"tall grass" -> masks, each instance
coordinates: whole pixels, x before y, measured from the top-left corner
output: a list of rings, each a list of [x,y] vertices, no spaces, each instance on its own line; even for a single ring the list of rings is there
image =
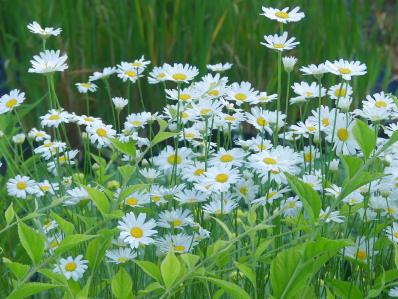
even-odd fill
[[[245,80],[253,82],[261,90],[276,91],[276,78],[270,73],[276,58],[259,44],[263,34],[275,32],[275,25],[258,16],[262,5],[275,5],[275,1],[243,0],[129,0],[108,1],[88,0],[28,0],[22,1],[2,0],[0,11],[0,55],[4,60],[6,77],[1,87],[12,88],[17,86],[29,91],[28,97],[32,102],[38,98],[45,82],[26,72],[33,52],[37,49],[37,39],[27,32],[26,25],[35,19],[44,25],[62,27],[64,31],[62,38],[50,40],[49,48],[60,48],[68,53],[71,72],[64,74],[58,87],[62,92],[60,98],[64,107],[78,109],[83,106],[79,96],[71,83],[84,81],[93,70],[143,55],[151,60],[154,65],[172,61],[188,61],[198,66],[203,73],[206,64],[229,61],[236,64],[229,77],[235,80]],[[398,7],[393,1],[379,0],[326,0],[318,1],[302,0],[298,1],[280,1],[281,6],[302,5],[309,17],[294,26],[295,36],[307,47],[300,47],[292,54],[301,58],[300,64],[318,63],[325,59],[345,58],[366,61],[370,72],[366,81],[354,85],[357,96],[356,103],[369,91],[387,87],[391,77],[391,64],[398,28],[396,17]],[[159,89],[144,90],[149,108],[156,110],[163,106]],[[119,93],[124,96],[127,92],[120,84]],[[105,112],[99,102],[96,112]],[[43,112],[37,109],[37,115]],[[107,96],[100,94],[99,98]]]

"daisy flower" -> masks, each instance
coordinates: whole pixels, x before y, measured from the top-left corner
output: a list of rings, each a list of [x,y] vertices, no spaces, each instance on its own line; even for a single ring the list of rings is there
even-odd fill
[[[65,123],[69,123],[70,117],[71,116],[69,112],[65,111],[62,109],[58,110],[54,109],[52,109],[48,111],[48,113],[43,116],[40,117],[41,121],[41,125],[44,127],[53,127],[57,128],[60,124]]]
[[[303,206],[302,202],[296,197],[291,197],[284,200],[281,203],[281,207],[283,211],[283,215],[286,217],[296,217],[300,212]]]
[[[25,101],[25,93],[18,90],[19,89],[14,89],[8,94],[1,96],[0,101],[0,114],[3,114],[10,111],[19,106]]]
[[[198,182],[205,172],[205,164],[204,162],[194,161],[189,161],[181,170],[182,178],[190,182]]]
[[[128,80],[134,83],[136,82],[138,78],[143,76],[142,73],[145,69],[142,67],[137,67],[132,64],[133,63],[125,62],[121,62],[121,64],[117,66],[117,76],[122,79],[123,82],[126,82]]]
[[[149,180],[153,180],[157,178],[161,177],[161,173],[157,170],[153,168],[141,168],[139,171],[140,174],[144,177]]]
[[[191,251],[198,243],[194,238],[194,236],[187,235],[183,233],[179,233],[181,234],[173,235],[167,235],[164,237],[157,240],[156,243],[158,247],[160,252],[164,254],[170,251],[171,250],[176,253],[187,253]]]
[[[268,111],[258,107],[252,107],[250,113],[246,112],[246,118],[248,123],[252,125],[258,130],[262,133],[265,129],[268,133],[272,134],[272,130],[271,125],[274,125],[276,122],[276,112],[274,111]],[[280,114],[280,118],[282,118],[281,116]]]
[[[116,73],[117,71],[118,70],[114,67],[105,67],[102,71],[98,71],[93,73],[93,75],[89,76],[89,82],[95,81],[101,79],[106,79],[110,76]]]
[[[39,154],[46,160],[50,159],[54,154],[63,152],[66,148],[66,144],[63,142],[47,140],[45,140],[43,144],[33,150],[37,154]]]
[[[319,85],[315,82],[311,82],[313,83],[309,84],[306,82],[302,82],[300,83],[294,83],[293,87],[292,85],[293,91],[297,96],[290,99],[290,104],[298,103],[302,102],[306,102],[307,99],[311,99],[325,96],[326,92],[325,88],[321,88],[321,90],[319,90]]]
[[[230,214],[238,205],[235,201],[227,198],[223,199],[219,198],[216,198],[207,204],[203,206],[203,211],[207,214],[223,215]]]
[[[132,249],[137,248],[142,244],[147,245],[154,243],[154,239],[150,237],[157,233],[157,231],[152,229],[156,227],[156,223],[153,219],[149,219],[146,223],[146,213],[141,213],[136,217],[133,212],[131,212],[122,217],[122,220],[119,219],[117,228],[121,231],[120,233],[120,237],[125,243],[130,244]]]
[[[173,209],[168,211],[164,211],[159,214],[159,219],[157,225],[160,227],[175,229],[183,229],[184,226],[190,225],[190,224],[193,220],[191,213],[189,210],[184,210],[181,208],[177,208],[179,209]]]
[[[107,250],[106,253],[106,258],[107,256],[109,262],[117,264],[124,264],[129,261],[135,259],[137,256],[137,254],[133,252],[130,248],[117,248],[119,249]]]
[[[90,116],[82,115],[80,116],[76,116],[75,120],[79,126],[80,125],[90,126],[95,123],[102,123],[102,120],[99,118]]]
[[[196,115],[201,117],[204,118],[208,118],[214,115],[216,115],[222,112],[223,106],[220,102],[221,101],[215,100],[205,99],[203,100],[202,100],[198,103],[192,103],[192,109],[189,109],[185,112],[190,113],[192,113],[192,115]]]
[[[249,82],[244,82],[238,83],[234,82],[227,90],[226,93],[229,99],[233,101],[239,106],[243,103],[252,101],[257,98],[258,92],[254,90]]]
[[[190,204],[202,202],[206,201],[207,197],[208,196],[204,193],[196,190],[192,190],[186,189],[176,194],[175,199],[181,204]]]
[[[76,87],[77,87],[79,92],[82,93],[95,92],[97,89],[98,88],[97,85],[91,82],[86,82],[84,83],[75,83]]]
[[[282,51],[294,49],[299,43],[300,42],[296,42],[294,37],[288,39],[288,34],[289,33],[285,32],[280,36],[278,34],[272,35],[264,35],[265,42],[263,42],[259,43],[271,49],[276,50],[282,52]]]
[[[328,70],[325,65],[324,63],[320,63],[319,65],[311,64],[310,65],[301,67],[300,70],[304,75],[311,75],[315,77],[316,78],[321,78],[324,74],[328,72]]]
[[[180,101],[186,103],[188,103],[198,97],[198,93],[195,89],[191,87],[187,87],[187,88],[180,89],[180,91],[179,91],[175,89],[167,89],[165,90],[167,98],[176,101]]]
[[[44,52],[39,53],[39,55],[35,55],[31,61],[32,67],[27,71],[33,73],[38,73],[43,74],[52,73],[57,71],[62,72],[68,68],[68,65],[66,64],[67,56],[66,54],[60,56],[60,51],[49,50],[45,50]]]
[[[398,243],[398,223],[393,221],[392,226],[387,227],[385,230],[387,238],[391,240],[394,243]]]
[[[345,217],[340,215],[340,212],[338,211],[331,211],[331,208],[329,207],[328,206],[325,210],[321,209],[320,212],[319,216],[320,220],[326,223],[334,222],[337,223],[343,223]]]
[[[327,133],[326,140],[331,143],[333,138],[333,149],[336,150],[336,153],[343,153],[344,155],[351,154],[355,154],[357,149],[360,149],[352,133],[352,129],[354,125],[353,119],[345,114],[339,113],[335,121],[336,122],[335,127],[333,133],[333,125],[328,129]]]
[[[149,203],[150,201],[150,195],[144,192],[134,192],[130,194],[124,199],[124,203],[129,206],[132,207],[141,207],[144,205]]]
[[[341,76],[344,80],[351,80],[352,75],[353,76],[358,76],[363,75],[367,73],[367,69],[366,65],[358,61],[349,61],[341,59],[333,62],[327,61],[326,60],[325,65],[329,72],[333,74]]]
[[[42,28],[40,24],[35,21],[27,25],[27,27],[31,33],[37,34],[41,36],[44,39],[48,38],[50,36],[57,36],[61,33],[62,29],[61,28],[57,28],[49,27]]]
[[[291,72],[294,68],[294,67],[298,60],[296,57],[290,56],[291,57],[286,56],[282,58],[282,62],[284,67],[284,70],[287,72]]]
[[[219,165],[208,168],[207,172],[205,172],[203,177],[199,180],[199,185],[196,185],[200,191],[224,192],[228,190],[230,186],[234,184],[238,181],[240,177],[238,171],[230,166],[232,165]]]
[[[9,196],[14,196],[18,198],[24,199],[29,195],[37,193],[37,189],[36,182],[28,177],[26,176],[17,175],[17,176],[8,180],[6,186],[7,184],[7,192]]]
[[[66,206],[73,205],[75,205],[79,203],[84,200],[89,199],[89,195],[87,191],[82,187],[75,187],[75,188],[68,190],[66,196],[66,200],[62,203]]]
[[[46,221],[42,227],[44,233],[46,234],[50,232],[52,230],[58,227],[58,223],[54,220],[48,220],[47,223]]]
[[[263,5],[262,9],[263,13],[260,15],[262,15],[272,20],[275,20],[281,23],[295,22],[299,21],[305,17],[304,13],[299,11],[301,7],[296,7],[289,11],[289,7],[283,8],[282,10],[278,9],[265,7]]]
[[[367,263],[368,258],[371,258],[370,253],[377,254],[378,254],[378,251],[373,250],[374,241],[372,240],[367,240],[363,237],[357,239],[354,246],[351,246],[345,247],[344,251],[344,255],[357,260],[358,261],[362,262]]]
[[[157,84],[157,83],[166,81],[167,79],[165,71],[163,67],[154,67],[148,76],[148,80],[149,84]]]
[[[38,182],[37,185],[37,191],[38,189],[37,195],[39,196],[43,196],[48,193],[49,194],[54,195],[57,190],[58,192],[59,188],[59,184],[57,183],[51,183],[47,180],[42,181],[44,182]]]
[[[217,72],[218,73],[224,72],[230,69],[231,69],[232,65],[231,63],[227,63],[221,64],[223,63],[218,63],[216,64],[212,64],[214,65],[208,64],[206,65],[207,69],[213,72]]]
[[[160,170],[167,171],[171,171],[174,165],[177,165],[180,169],[182,164],[183,165],[187,163],[192,154],[192,150],[188,148],[185,147],[179,148],[176,155],[175,149],[170,146],[166,146],[158,156],[153,159],[154,161],[153,160],[154,165],[158,166]]]
[[[63,239],[64,238],[62,234],[57,233],[52,236],[49,236],[46,240],[46,248],[52,255],[54,252],[59,246]]]
[[[395,288],[391,288],[388,293],[388,296],[393,297],[398,297],[398,287],[393,287]]]
[[[17,134],[13,136],[12,137],[12,142],[16,144],[23,144],[26,138],[25,134],[24,133],[21,133]]]
[[[353,90],[351,86],[347,84],[336,84],[338,85],[331,86],[328,91],[328,94],[331,99],[335,99],[335,100],[343,98],[349,97],[353,94]]]
[[[239,166],[244,162],[244,158],[247,154],[241,149],[237,148],[234,148],[228,151],[223,148],[220,148],[218,152],[209,160],[210,164],[214,166],[220,166],[224,165]]]
[[[86,128],[87,133],[90,135],[90,139],[91,143],[96,144],[98,148],[100,148],[108,146],[111,144],[110,139],[114,137],[116,133],[116,132],[113,128],[112,130],[112,125],[106,125],[102,123],[98,122],[96,122]]]
[[[183,83],[181,82],[187,83],[192,80],[193,80],[196,75],[198,75],[199,72],[197,68],[193,66],[191,66],[187,64],[183,65],[184,64],[175,64],[172,66],[167,64],[163,66],[166,77],[166,80],[173,81],[179,83]]]
[[[74,281],[77,281],[82,278],[84,273],[88,267],[87,265],[88,261],[82,259],[83,257],[84,256],[80,255],[75,258],[71,256],[70,256],[66,259],[61,258],[57,265],[55,267],[53,271],[56,273],[60,273],[64,275],[68,281],[71,277]]]
[[[124,98],[120,97],[114,97],[113,96],[112,101],[114,105],[116,110],[120,111],[128,104],[128,100]]]
[[[41,142],[42,141],[51,139],[51,136],[44,131],[36,129],[37,128],[33,128],[29,131],[28,136],[29,138],[37,142]]]
[[[257,96],[256,98],[252,99],[249,100],[251,105],[255,104],[270,103],[276,99],[277,99],[278,95],[276,94],[270,94],[269,96],[267,92],[260,92]]]

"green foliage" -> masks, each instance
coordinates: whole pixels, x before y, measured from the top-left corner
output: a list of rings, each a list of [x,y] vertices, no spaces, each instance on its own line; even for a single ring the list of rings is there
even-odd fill
[[[38,264],[41,260],[43,256],[44,252],[45,245],[44,236],[35,230],[31,228],[22,222],[18,222],[18,233],[20,241],[22,245],[35,265]]]
[[[160,267],[161,273],[164,283],[165,287],[169,289],[173,284],[179,276],[181,268],[181,265],[178,259],[175,255],[173,251],[169,251],[168,253],[162,262]]]
[[[353,134],[363,153],[366,159],[368,159],[374,150],[376,145],[376,141],[377,137],[374,131],[364,122],[358,119],[357,119],[355,124],[352,130]]]
[[[127,299],[132,297],[132,281],[129,275],[124,268],[120,268],[120,269],[114,277],[113,277],[111,285],[112,285],[112,291],[114,295],[117,299]]]

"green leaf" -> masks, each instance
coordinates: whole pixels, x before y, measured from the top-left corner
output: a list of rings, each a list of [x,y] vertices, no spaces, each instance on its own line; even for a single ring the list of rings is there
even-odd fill
[[[106,195],[102,192],[98,190],[87,186],[83,186],[84,189],[88,192],[89,196],[93,201],[100,212],[104,215],[109,213],[109,201]]]
[[[162,276],[160,271],[159,266],[149,261],[145,261],[143,260],[141,261],[135,260],[135,263],[147,274],[153,278],[158,282],[161,283],[162,281]]]
[[[163,261],[162,260],[161,267],[160,267],[163,280],[166,287],[168,289],[172,286],[176,279],[177,279],[180,272],[181,266],[179,261],[172,250],[170,250]]]
[[[136,157],[136,146],[134,141],[130,141],[126,143],[122,142],[117,139],[110,139],[110,142],[111,140],[113,146],[122,153],[134,158]]]
[[[346,174],[346,178],[347,180],[353,177],[359,170],[363,165],[364,164],[363,160],[355,156],[347,156],[341,155],[340,157],[343,163],[345,170]]]
[[[13,207],[13,203],[11,203],[5,212],[5,217],[7,225],[8,224],[10,224],[14,218],[15,214]]]
[[[168,124],[168,122],[166,122],[166,121],[162,119],[158,119],[157,122],[158,120],[159,127],[159,131],[163,131],[167,128]]]
[[[365,298],[375,298],[379,296],[383,290],[385,286],[385,272],[382,266],[381,268],[381,272],[378,277],[376,277],[374,284],[372,287],[372,288],[368,293],[367,297]]]
[[[344,299],[360,299],[364,298],[362,293],[354,283],[355,282],[349,282],[338,280],[326,280],[326,283],[328,286],[332,291],[335,296],[338,296]]]
[[[29,227],[22,222],[18,222],[18,234],[22,245],[32,260],[34,264],[38,264],[43,256],[45,247],[45,241],[44,236],[35,230]]]
[[[124,184],[127,184],[131,177],[134,173],[136,169],[136,168],[132,166],[127,164],[119,167],[118,168],[119,171],[122,176]]]
[[[131,279],[129,275],[124,268],[120,268],[118,272],[113,278],[111,283],[112,291],[114,295],[117,299],[124,299],[131,298],[132,296],[132,283]]]
[[[62,241],[59,246],[55,251],[55,254],[58,255],[64,252],[73,248],[83,242],[93,239],[94,238],[98,236],[94,235],[75,234],[73,234],[75,235],[70,235],[65,237]]]
[[[75,230],[75,229],[74,225],[70,222],[61,217],[55,213],[51,211],[50,215],[58,224],[62,229],[64,231],[65,235],[69,235],[73,233]]]
[[[181,254],[180,257],[183,261],[187,267],[189,269],[195,268],[194,267],[200,259],[200,257],[199,256],[187,253],[183,254]]]
[[[178,135],[178,132],[159,132],[153,139],[151,145],[152,147],[161,142],[170,138]]]
[[[101,230],[96,234],[100,235],[95,239],[90,241],[87,247],[85,258],[88,260],[90,269],[94,272],[103,259],[105,255],[106,250],[111,246],[114,232],[111,230],[103,229],[105,230]]]
[[[225,232],[227,235],[229,240],[231,240],[233,238],[233,234],[232,233],[228,228],[226,224],[221,220],[215,217],[210,216],[212,217],[211,218],[215,220],[221,227]]]
[[[383,173],[365,172],[361,172],[357,174],[356,174],[354,178],[352,178],[344,183],[342,189],[342,190],[338,198],[338,200],[342,200],[352,192],[357,189],[375,180],[377,180],[385,176]]]
[[[200,276],[201,277],[196,277],[202,280],[209,281],[214,284],[221,288],[233,298],[240,299],[250,299],[251,297],[246,291],[234,283],[212,277]]]
[[[66,285],[67,284],[67,280],[65,276],[63,274],[57,273],[54,272],[53,269],[42,269],[38,270],[38,272],[44,275],[50,279],[51,279],[53,283],[58,283]]]
[[[20,286],[11,293],[6,299],[20,299],[25,298],[44,291],[47,290],[57,287],[57,285],[49,284],[50,283],[29,282],[31,283],[22,284],[24,285]]]
[[[374,131],[364,122],[358,119],[357,119],[355,124],[352,129],[352,134],[353,132],[354,137],[361,149],[363,153],[365,158],[368,159],[374,150],[376,145],[376,141],[377,137]]]
[[[235,263],[236,266],[245,276],[252,284],[254,289],[256,289],[256,275],[254,271],[249,267],[247,265],[236,262]]]
[[[296,177],[288,173],[284,173],[290,185],[293,190],[299,197],[303,204],[313,224],[319,217],[321,206],[321,200],[317,192],[309,185],[305,183]]]
[[[30,268],[29,265],[22,264],[17,262],[14,262],[4,257],[3,258],[3,262],[11,271],[16,277],[16,278],[20,279],[25,276],[28,272]]]

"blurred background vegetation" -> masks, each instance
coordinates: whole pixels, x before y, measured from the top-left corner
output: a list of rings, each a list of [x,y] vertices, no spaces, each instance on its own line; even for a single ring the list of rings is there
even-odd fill
[[[299,57],[299,64],[304,65],[342,58],[359,60],[368,64],[369,74],[354,82],[357,103],[368,93],[382,90],[395,92],[394,77],[398,71],[397,35],[398,31],[398,6],[396,0],[306,0],[286,1],[256,0],[58,0],[0,0],[0,88],[4,91],[18,87],[27,93],[29,101],[34,102],[46,92],[45,79],[41,76],[27,73],[30,59],[41,50],[41,40],[27,31],[26,25],[35,20],[44,26],[61,27],[63,31],[60,37],[50,39],[47,47],[51,49],[60,49],[68,54],[69,70],[61,75],[57,83],[57,91],[64,107],[68,110],[83,112],[84,106],[83,97],[77,93],[73,83],[86,81],[89,74],[98,69],[124,61],[130,61],[143,55],[155,65],[165,62],[183,62],[197,65],[204,75],[206,63],[233,62],[234,68],[229,72],[230,82],[248,80],[260,91],[276,92],[276,77],[275,72],[276,54],[260,45],[264,34],[272,34],[278,31],[278,24],[260,15],[262,6],[300,6],[307,16],[302,22],[287,25],[287,30],[301,42],[300,46],[287,54]],[[161,87],[144,85],[145,102],[153,110],[159,110],[164,103]],[[100,103],[107,103],[105,89],[101,90],[95,96],[97,114],[106,114],[107,106]],[[126,96],[126,86],[116,77],[112,79],[113,96]],[[292,80],[311,80],[302,77],[296,72]],[[38,115],[44,112],[39,108],[34,113]]]

